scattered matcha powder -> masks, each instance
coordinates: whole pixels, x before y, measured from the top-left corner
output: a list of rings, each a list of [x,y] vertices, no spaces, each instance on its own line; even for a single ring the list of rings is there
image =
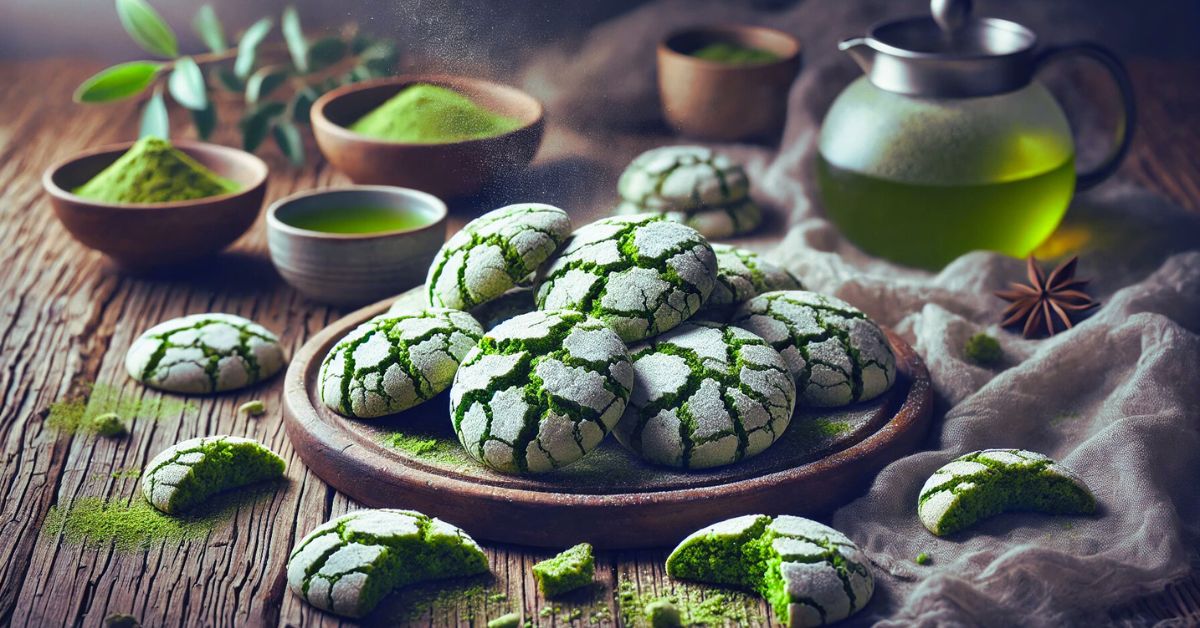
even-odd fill
[[[928,565],[931,561],[931,557],[926,553],[921,551],[916,557],[914,562],[919,565]]]
[[[119,416],[134,419],[157,420],[177,416],[183,413],[196,410],[195,404],[176,399],[157,397],[138,398],[132,393],[123,395],[120,388],[105,384],[93,384],[88,386],[89,392],[83,396],[58,401],[50,405],[46,419],[47,426],[56,431],[71,434],[81,431],[96,433],[94,419],[106,414],[114,413]]]
[[[261,416],[266,412],[264,402],[260,400],[253,400],[242,404],[238,409],[239,413],[254,417]]]
[[[741,592],[720,592],[695,600],[672,590],[665,595],[641,594],[632,582],[620,581],[617,591],[617,599],[623,624],[630,627],[643,626],[655,626],[649,616],[649,607],[653,604],[663,602],[671,604],[679,613],[682,625],[745,625],[766,620],[756,613],[762,604],[759,600]]]
[[[117,469],[110,473],[110,478],[117,479],[136,478],[140,477],[143,469],[134,467],[133,468]]]
[[[383,440],[384,444],[412,455],[426,461],[453,465],[471,463],[471,459],[456,439],[445,438],[433,436],[421,436],[396,432],[386,436]]]
[[[483,108],[464,95],[450,89],[428,84],[415,84],[404,89],[396,95],[349,126],[349,130],[371,137],[398,142],[433,144],[494,137],[519,128],[523,124],[520,120],[506,117]]]
[[[238,190],[238,184],[221,177],[173,146],[166,140],[155,137],[145,137],[138,141],[123,155],[86,183],[72,191],[78,196],[111,203],[155,203],[188,200],[226,194]]]
[[[972,362],[981,366],[990,367],[998,365],[1004,356],[998,340],[980,331],[969,338],[964,346],[964,355]]]

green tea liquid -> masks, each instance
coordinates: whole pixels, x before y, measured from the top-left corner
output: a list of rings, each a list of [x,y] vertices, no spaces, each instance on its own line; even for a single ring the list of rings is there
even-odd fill
[[[997,251],[1016,257],[1026,257],[1053,232],[1065,213],[1075,188],[1074,155],[1059,163],[1047,163],[1045,169],[1024,177],[992,183],[949,185],[916,184],[879,178],[834,166],[817,154],[817,175],[825,211],[846,237],[863,250],[903,264],[937,270],[963,253],[980,249]]]
[[[309,211],[288,217],[285,221],[289,225],[306,230],[340,234],[367,234],[414,229],[428,224],[431,220],[423,212],[376,206],[351,206],[349,207],[333,207],[316,211]]]

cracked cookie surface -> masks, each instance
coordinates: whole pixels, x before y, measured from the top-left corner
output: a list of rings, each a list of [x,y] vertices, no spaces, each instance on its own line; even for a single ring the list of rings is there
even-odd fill
[[[126,370],[132,378],[150,387],[170,392],[200,394],[228,391],[250,386],[279,372],[286,362],[276,334],[250,320],[232,314],[210,313],[191,315],[165,321],[144,332],[132,343],[125,360]]]
[[[358,326],[332,348],[322,364],[319,376],[321,400],[326,406],[342,415],[359,418],[372,418],[397,413],[429,400],[449,386],[463,358],[482,336],[484,330],[470,314],[453,309],[430,307],[421,309],[395,308]]]
[[[185,512],[220,492],[271,479],[282,477],[286,466],[283,459],[263,445],[252,439],[223,435],[197,438],[181,442],[162,451],[149,462],[143,475],[141,486],[144,497],[158,510],[170,514]]]
[[[672,551],[665,564],[670,577],[733,586],[754,591],[766,599],[781,622],[790,627],[818,626],[842,620],[860,610],[869,602],[874,590],[874,580],[865,556],[854,542],[839,531],[809,519],[793,516],[746,515],[716,523],[691,534]]]
[[[773,444],[789,425],[796,400],[795,384],[785,362],[776,350],[759,337],[741,328],[689,322],[647,343],[630,348],[635,374],[635,383],[629,404],[614,432],[620,442],[641,457],[656,464],[695,469],[727,465],[757,455]]]
[[[562,209],[540,203],[525,203],[511,205],[491,211],[468,223],[445,243],[436,256],[429,270],[426,282],[427,298],[430,305],[461,310],[468,310],[498,297],[533,274],[555,251],[571,231],[570,219]]]
[[[744,328],[762,337],[781,353],[794,376],[801,403],[821,407],[837,407],[875,398],[889,389],[896,379],[895,357],[882,330],[861,311],[840,299],[802,290],[766,292],[742,304],[732,315],[731,324]]]
[[[655,215],[644,214],[635,216],[616,216],[602,219],[578,229],[540,275],[536,298],[540,310],[575,310],[604,321],[625,341],[635,341],[662,333],[678,325],[697,312],[713,290],[716,282],[716,258],[709,243],[695,230]]]
[[[326,522],[302,538],[291,552],[287,565],[287,583],[293,592],[315,607],[348,617],[361,617],[374,609],[381,599],[394,589],[424,581],[483,573],[488,571],[487,559],[475,541],[459,528],[415,511],[392,509],[375,509],[351,512]]]
[[[619,178],[618,187],[621,201],[616,210],[616,214],[658,213],[673,221],[684,223],[707,237],[720,238],[753,231],[761,222],[761,210],[749,197],[749,183],[743,167],[728,157],[706,147],[685,145],[662,147],[650,150],[636,157]]]
[[[619,337],[602,322],[575,311],[563,310],[551,312],[534,312],[513,318],[488,332],[466,356],[451,386],[450,411],[455,432],[469,454],[489,467],[507,473],[533,473],[549,471],[576,461],[597,446],[622,416],[633,385],[633,371],[627,349]]]
[[[1045,455],[1035,452],[1017,449],[986,449],[965,454],[942,466],[927,479],[918,498],[918,515],[925,527],[938,536],[948,535],[969,527],[980,520],[1003,512],[1018,511],[1032,511],[1050,514],[1092,514],[1096,508],[1095,498],[1081,479]]]
[[[803,289],[801,282],[788,271],[768,261],[762,256],[752,251],[726,244],[712,243],[718,264],[717,283],[712,293],[702,309],[701,315],[709,314],[716,320],[727,320],[735,306],[766,292]]]

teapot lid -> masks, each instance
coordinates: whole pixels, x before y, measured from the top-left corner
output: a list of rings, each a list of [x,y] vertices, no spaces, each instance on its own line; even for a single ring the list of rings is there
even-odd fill
[[[852,55],[876,86],[888,91],[917,96],[961,98],[992,95],[1012,91],[1028,84],[1032,78],[1034,66],[1033,50],[1037,42],[1036,35],[1023,25],[1003,19],[971,16],[971,0],[931,0],[931,16],[918,16],[880,23],[871,28],[866,36],[842,41],[838,47]]]

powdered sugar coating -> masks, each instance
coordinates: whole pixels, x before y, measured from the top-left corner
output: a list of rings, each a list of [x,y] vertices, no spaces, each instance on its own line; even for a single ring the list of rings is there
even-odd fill
[[[796,399],[795,384],[782,357],[762,339],[740,328],[690,322],[631,350],[636,378],[633,392],[623,418],[614,431],[620,443],[650,462],[671,466],[696,469],[730,464],[761,453],[781,436],[790,422]]]
[[[370,612],[384,595],[396,588],[422,581],[482,573],[488,570],[487,559],[475,541],[458,527],[415,511],[392,509],[375,509],[351,512],[322,524],[300,540],[290,554],[286,569],[288,586],[296,594],[315,607],[348,617],[360,617]]]
[[[626,342],[654,336],[675,327],[697,312],[713,290],[716,280],[716,260],[712,248],[702,236],[694,230],[653,215],[606,217],[577,230],[541,275],[537,291],[538,308],[544,310],[566,309],[579,311],[604,321]]]
[[[240,316],[218,313],[191,315],[165,321],[144,332],[132,344],[126,356],[125,364],[128,374],[138,381],[151,387],[171,392],[200,394],[227,391],[249,386],[268,378],[279,372],[285,364],[282,348],[276,335],[260,325]]]
[[[567,213],[556,207],[538,203],[525,203],[507,206],[491,211],[468,223],[444,244],[431,265],[426,282],[429,305],[462,310],[468,310],[499,296],[531,275],[558,247],[571,231],[571,224]]]
[[[762,337],[781,353],[795,378],[801,401],[812,406],[835,407],[875,398],[890,388],[896,377],[895,357],[882,330],[858,309],[837,298],[801,290],[767,292],[744,303],[734,312],[731,322]]]
[[[692,211],[660,211],[628,201],[621,201],[613,213],[617,215],[629,215],[645,213],[659,214],[668,220],[681,223],[694,229],[705,237],[714,239],[727,238],[754,231],[762,222],[762,209],[749,197],[722,205],[709,207]]]
[[[395,307],[387,313],[361,324],[333,347],[323,362],[319,376],[321,401],[328,407],[342,415],[359,418],[372,418],[400,412],[428,400],[449,386],[460,362],[483,334],[483,329],[471,315],[457,310],[433,307],[413,310]]]
[[[455,431],[467,452],[483,464],[506,473],[535,473],[548,471],[574,462],[596,447],[618,421],[628,401],[634,377],[627,349],[618,336],[601,321],[570,310],[550,312],[535,311],[512,319],[489,331],[466,356],[451,388],[450,410]]]

